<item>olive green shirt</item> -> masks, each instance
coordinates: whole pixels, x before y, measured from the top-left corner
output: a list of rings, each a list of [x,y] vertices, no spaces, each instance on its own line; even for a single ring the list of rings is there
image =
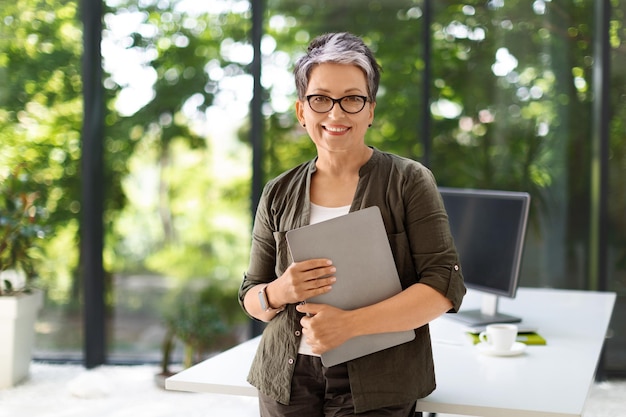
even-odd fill
[[[430,171],[418,162],[374,149],[372,157],[360,168],[358,185],[350,208],[350,212],[377,205],[381,211],[402,286],[406,288],[418,282],[431,286],[447,297],[453,303],[453,311],[457,311],[466,291],[458,264],[458,256],[450,233],[447,216],[433,176]],[[250,264],[241,286],[239,296],[241,305],[247,291],[257,284],[270,282],[283,274],[292,262],[285,237],[287,231],[310,224],[310,178],[316,169],[314,159],[280,175],[265,186],[258,207],[253,229]],[[424,398],[435,389],[434,368],[428,324],[416,330],[416,337],[413,341],[350,361],[347,364],[356,413]],[[290,305],[269,322],[265,329],[247,380],[263,393],[283,404],[289,404],[291,380],[301,336],[300,313],[296,311],[295,305]]]

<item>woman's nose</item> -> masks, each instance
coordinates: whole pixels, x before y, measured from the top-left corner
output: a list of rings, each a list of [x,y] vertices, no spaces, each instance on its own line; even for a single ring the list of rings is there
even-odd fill
[[[345,113],[341,107],[338,102],[336,102],[329,112],[329,116],[334,119],[336,119],[344,116]]]

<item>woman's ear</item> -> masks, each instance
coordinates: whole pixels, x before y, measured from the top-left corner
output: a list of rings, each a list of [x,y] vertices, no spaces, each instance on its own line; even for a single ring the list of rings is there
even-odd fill
[[[374,111],[376,106],[376,102],[375,101],[370,103],[369,110],[370,114],[369,115],[369,126],[367,127],[371,127],[372,124],[374,119]]]
[[[300,124],[304,127],[306,126],[304,116],[304,106],[302,101],[298,100],[297,99],[295,103],[296,117],[297,117]]]

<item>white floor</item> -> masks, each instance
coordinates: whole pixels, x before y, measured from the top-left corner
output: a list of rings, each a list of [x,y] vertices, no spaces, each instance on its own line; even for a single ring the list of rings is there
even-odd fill
[[[210,417],[258,417],[256,398],[166,391],[157,387],[153,379],[158,368],[150,366],[119,367],[107,366],[89,370],[77,365],[56,365],[32,363],[29,379],[16,387],[0,391],[0,417]],[[626,417],[626,381],[612,381],[593,385],[583,417]],[[439,414],[438,417],[453,417]]]

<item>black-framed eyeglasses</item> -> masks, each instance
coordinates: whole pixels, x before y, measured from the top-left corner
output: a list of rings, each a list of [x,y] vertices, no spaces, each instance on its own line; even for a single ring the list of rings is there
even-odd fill
[[[307,95],[306,99],[310,107],[314,112],[321,113],[325,113],[330,112],[336,103],[338,103],[341,109],[345,112],[351,114],[359,113],[364,107],[367,101],[368,101],[366,96],[354,95],[349,95],[336,99],[323,95]]]

